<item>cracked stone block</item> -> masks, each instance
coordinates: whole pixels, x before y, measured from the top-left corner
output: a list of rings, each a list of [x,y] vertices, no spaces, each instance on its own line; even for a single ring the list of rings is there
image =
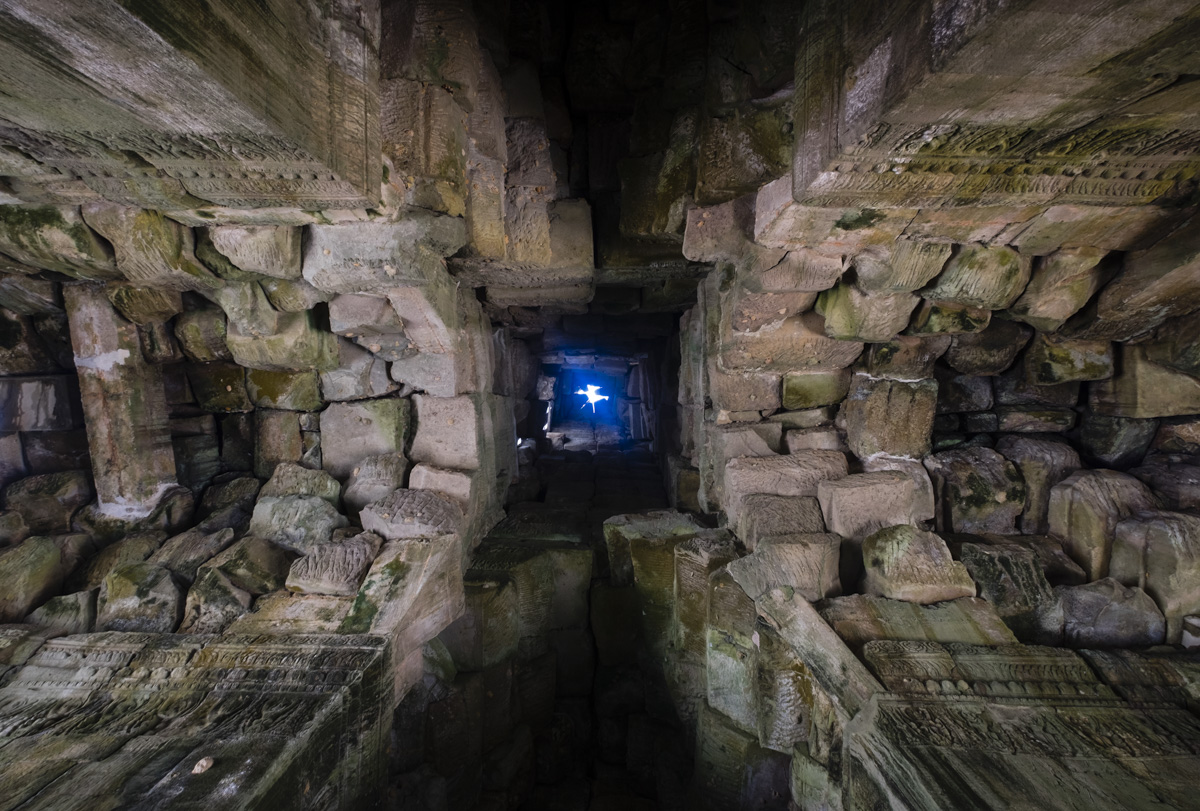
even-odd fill
[[[1017,643],[1016,638],[991,604],[982,599],[971,597],[927,605],[867,595],[855,594],[823,601],[816,606],[820,615],[852,650],[859,651],[866,643],[877,640],[920,641],[996,646]]]
[[[819,505],[815,498],[758,494],[750,494],[743,499],[740,524],[735,530],[747,549],[752,552],[765,540],[778,536],[799,533],[823,533],[826,528]]]
[[[1145,511],[1126,519],[1116,526],[1109,570],[1110,577],[1125,586],[1142,588],[1155,601],[1166,619],[1166,644],[1180,644],[1182,637],[1184,617],[1200,613],[1200,518],[1182,513]]]
[[[1082,466],[1077,452],[1067,442],[1046,438],[1008,435],[999,438],[995,450],[1017,466],[1025,483],[1026,491],[1025,507],[1020,519],[1021,532],[1025,534],[1045,534],[1048,530],[1048,514],[1051,489]]]
[[[723,506],[732,525],[739,526],[745,498],[756,493],[784,496],[797,496],[812,497],[816,495],[818,483],[826,479],[837,479],[846,476],[848,471],[846,455],[835,451],[810,450],[784,456],[733,459],[727,463],[725,472],[726,502]]]
[[[1166,621],[1161,611],[1150,596],[1139,587],[1127,588],[1110,576],[1085,585],[1056,587],[1055,592],[1061,601],[1065,618],[1064,639],[1066,646],[1082,648],[1119,648],[1149,646],[1163,643],[1166,633]]]
[[[256,596],[275,591],[283,587],[291,561],[291,554],[265,539],[250,535],[242,538],[201,566],[197,576],[197,584],[203,579],[207,570],[215,570],[225,577],[235,587]]]
[[[235,535],[234,529],[226,528],[213,532],[207,532],[197,527],[168,539],[146,561],[161,566],[172,572],[178,579],[191,584],[195,579],[200,566],[234,543]]]
[[[912,477],[902,471],[883,471],[849,475],[840,479],[819,482],[817,489],[817,497],[826,528],[847,539],[860,540],[885,527],[901,524],[917,525],[922,519],[920,494],[916,483]]]
[[[848,445],[853,453],[861,459],[867,459],[879,453],[916,458],[924,457],[931,448],[932,425],[937,401],[937,382],[932,380],[908,382],[874,378],[857,372],[852,379],[850,391],[839,412],[839,419],[844,422]]]
[[[360,586],[382,544],[382,538],[372,533],[366,532],[347,538],[337,539],[318,545],[292,563],[285,584],[289,591],[302,594],[318,594],[351,596],[357,594]]]
[[[1025,288],[1031,276],[1031,260],[1008,247],[991,247],[976,243],[956,246],[954,252],[930,287],[921,291],[921,295],[927,299],[950,302],[990,310],[1005,309],[1017,299]]]
[[[1099,248],[1084,247],[1059,250],[1036,261],[1029,283],[1020,297],[1008,310],[1012,317],[1029,324],[1042,333],[1054,333],[1082,308],[1103,285],[1112,272],[1101,263],[1108,252]]]
[[[221,634],[236,620],[249,610],[253,598],[251,593],[234,585],[226,575],[219,570],[210,568],[201,570],[196,580],[188,591],[179,633],[190,634]]]
[[[835,534],[797,532],[789,534],[772,536],[763,540],[750,555],[731,561],[727,567],[730,575],[753,601],[775,589],[791,589],[811,602],[840,594],[839,564],[842,539]]]
[[[237,267],[244,271],[261,274],[275,278],[295,280],[301,278],[301,228],[286,226],[245,226],[224,225],[207,228],[207,235],[215,248]]]
[[[271,477],[261,488],[257,494],[259,498],[280,498],[290,496],[313,496],[323,499],[336,509],[341,504],[341,485],[328,473],[322,470],[309,469],[293,463],[281,463],[275,469]]]

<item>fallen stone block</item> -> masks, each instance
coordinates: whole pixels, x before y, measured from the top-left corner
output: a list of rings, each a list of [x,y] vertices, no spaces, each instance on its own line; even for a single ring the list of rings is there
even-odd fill
[[[312,470],[293,463],[282,463],[275,468],[271,477],[258,493],[258,498],[281,498],[289,496],[313,496],[323,499],[336,509],[340,503],[341,486],[330,474],[322,470]]]
[[[772,537],[766,540],[750,555],[732,561],[727,565],[730,575],[753,601],[776,589],[790,589],[811,602],[836,595],[841,591],[839,568],[841,540],[837,535],[822,533],[798,533]]]
[[[953,254],[931,286],[921,291],[921,295],[928,299],[951,302],[991,310],[1005,309],[1016,301],[1029,281],[1031,273],[1031,260],[1008,247],[992,247],[974,243],[956,246]]]
[[[1048,515],[1050,492],[1053,487],[1082,466],[1078,454],[1067,442],[1052,439],[1009,435],[998,438],[995,450],[1018,467],[1026,488],[1025,506],[1020,519],[1021,531],[1026,534],[1045,534],[1048,530]]]
[[[1050,534],[1062,541],[1064,549],[1086,572],[1089,582],[1107,576],[1113,540],[1118,523],[1139,511],[1158,509],[1159,503],[1146,486],[1130,475],[1108,470],[1080,470],[1050,489],[1048,523]]]
[[[292,563],[285,584],[289,591],[302,594],[319,594],[349,596],[356,594],[382,543],[382,539],[369,531],[348,538],[336,539],[318,545]]]
[[[1055,591],[1062,603],[1065,620],[1064,629],[1064,641],[1067,646],[1083,648],[1138,647],[1162,644],[1166,634],[1166,620],[1153,599],[1139,587],[1127,588],[1114,579],[1107,577],[1085,585],[1056,587]]]
[[[1028,327],[1012,321],[992,320],[986,328],[978,332],[957,334],[953,336],[950,347],[942,357],[950,367],[964,375],[990,376],[1000,374],[1009,368],[1033,335],[1033,331]]]
[[[262,538],[246,535],[201,566],[197,576],[197,582],[204,578],[206,570],[215,570],[228,579],[233,586],[255,596],[269,593],[283,587],[291,561],[291,556],[281,548]]]
[[[250,533],[288,550],[301,554],[306,554],[319,545],[329,542],[334,530],[348,525],[348,520],[327,500],[318,496],[300,495],[273,497],[260,495],[254,509],[249,528]]]
[[[823,601],[816,606],[820,616],[852,650],[860,651],[866,643],[876,640],[926,641],[944,643],[961,643],[996,646],[1017,643],[1016,638],[990,603],[980,598],[964,598],[928,605],[864,595],[851,595]]]
[[[976,588],[963,564],[953,560],[944,540],[937,535],[908,526],[893,526],[879,531],[864,539],[862,547],[864,566],[866,571],[864,590],[868,594],[924,604],[975,596]]]
[[[74,512],[91,501],[94,493],[88,473],[79,469],[60,473],[44,474],[24,478],[10,484],[4,490],[4,508],[20,513],[30,531],[36,534],[59,534],[71,531],[71,522]]]
[[[640,514],[616,515],[604,521],[603,530],[609,561],[609,568],[612,584],[621,588],[634,585],[634,577],[630,546],[633,541],[644,539],[673,539],[676,543],[690,539],[704,528],[690,515],[672,510],[659,510]]]
[[[98,588],[50,598],[25,618],[24,622],[44,629],[57,635],[85,634],[92,631],[96,622]]]
[[[120,567],[109,573],[100,589],[96,626],[97,630],[157,633],[173,633],[183,618],[185,595],[167,568],[148,563],[136,563]]]
[[[347,512],[353,517],[357,517],[361,510],[368,505],[381,499],[404,486],[408,467],[408,460],[399,452],[380,454],[363,458],[352,470],[344,488],[343,498]]]
[[[146,561],[161,566],[169,570],[180,580],[191,584],[195,579],[200,566],[232,544],[235,538],[234,529],[227,528],[214,532],[207,532],[197,527],[168,539]]]
[[[249,610],[253,597],[249,592],[234,585],[227,576],[218,569],[208,568],[202,570],[188,591],[179,633],[190,634],[221,634],[236,620]]]
[[[823,533],[826,528],[817,499],[810,497],[799,497],[762,494],[752,494],[743,499],[740,525],[735,530],[747,549],[752,552],[765,540],[777,536],[804,533]]]
[[[759,493],[771,495],[812,497],[816,495],[818,483],[823,480],[844,478],[848,471],[846,456],[840,452],[812,450],[784,456],[761,458],[740,458],[730,460],[726,465],[725,475],[726,501],[724,508],[734,526],[739,525],[744,498]]]
[[[710,574],[738,556],[734,540],[727,531],[703,531],[696,536],[674,546],[674,614],[675,644],[678,648],[699,658],[705,655]]]
[[[0,554],[0,582],[5,583],[3,592],[0,596],[0,622],[9,623],[19,622],[36,607],[53,595],[63,581],[62,554],[58,545],[50,537],[34,536]]]

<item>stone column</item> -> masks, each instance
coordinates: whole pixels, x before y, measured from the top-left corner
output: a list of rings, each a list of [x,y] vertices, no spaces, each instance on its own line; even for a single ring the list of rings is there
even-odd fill
[[[166,401],[160,369],[145,362],[140,350],[137,327],[117,313],[100,285],[76,284],[63,286],[100,512],[115,519],[134,520],[149,515],[168,488],[177,484],[175,462],[168,425]]]

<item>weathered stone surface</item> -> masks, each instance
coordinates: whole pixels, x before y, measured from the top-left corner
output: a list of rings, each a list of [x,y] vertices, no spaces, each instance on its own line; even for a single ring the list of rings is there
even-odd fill
[[[936,360],[945,354],[951,343],[951,335],[922,337],[914,336],[897,336],[888,342],[872,344],[867,351],[866,370],[872,377],[906,381],[922,380],[932,377]]]
[[[186,365],[187,378],[194,394],[197,405],[203,410],[216,413],[247,412],[253,410],[254,405],[250,399],[245,384],[245,371],[235,363],[219,362]]]
[[[939,364],[935,369],[935,378],[938,388],[936,414],[965,413],[987,411],[993,407],[993,392],[991,378],[971,375],[956,374],[950,369]]]
[[[214,306],[182,312],[174,321],[174,334],[183,352],[190,360],[200,363],[231,359],[231,354],[226,343],[227,323],[224,312]]]
[[[192,231],[165,217],[158,211],[126,207],[105,202],[95,202],[82,207],[83,220],[112,244],[117,268],[124,277],[134,284],[180,291],[187,290],[197,291],[214,289],[220,285],[220,279],[208,271],[195,257]]]
[[[403,284],[424,284],[445,271],[444,258],[465,244],[466,230],[462,219],[415,210],[401,221],[388,223],[361,223],[309,227],[303,258],[303,275],[305,280],[319,289],[337,293],[381,292]]]
[[[1144,464],[1128,472],[1147,485],[1167,509],[1187,511],[1200,506],[1200,466],[1193,457],[1153,454],[1145,460]]]
[[[855,282],[862,290],[888,293],[911,292],[919,289],[940,273],[952,251],[952,246],[947,244],[906,239],[899,239],[892,246],[890,255],[885,255],[881,252],[867,251],[855,257],[852,264],[855,275]]]
[[[243,332],[233,320],[227,324],[226,344],[235,361],[241,366],[268,371],[328,371],[337,367],[337,337],[318,326],[311,311],[297,313],[283,313],[278,316],[275,332],[265,335],[256,335],[251,332]]]
[[[1200,245],[1193,219],[1148,249],[1127,254],[1118,273],[1097,297],[1094,317],[1088,319],[1081,328],[1079,337],[1125,341],[1152,330],[1167,319],[1193,311],[1200,302],[1196,296],[1196,280],[1200,267]]]
[[[1091,465],[1123,469],[1136,465],[1142,461],[1157,431],[1159,423],[1157,419],[1140,419],[1114,416],[1085,412],[1082,417],[1077,444],[1084,459]]]
[[[259,283],[267,299],[273,308],[283,313],[297,313],[312,309],[329,300],[333,294],[319,290],[303,280],[290,280],[267,278],[261,278]]]
[[[227,528],[214,532],[207,532],[198,528],[194,528],[169,539],[148,558],[147,562],[167,569],[181,581],[191,584],[195,579],[200,566],[232,544],[235,538],[234,529]]]
[[[1156,603],[1166,618],[1166,640],[1168,644],[1180,644],[1184,617],[1200,612],[1200,518],[1182,513],[1146,511],[1138,513],[1118,524],[1115,533],[1109,570],[1110,577],[1125,586],[1142,588]]]
[[[817,606],[822,618],[851,649],[858,651],[869,642],[877,640],[897,640],[996,645],[1014,644],[1017,640],[990,603],[980,598],[962,598],[932,605],[926,605],[866,595],[850,595],[824,601]]]
[[[887,471],[899,471],[907,474],[916,486],[914,510],[919,521],[933,521],[936,508],[934,489],[928,472],[919,460],[880,454],[862,461],[863,470],[866,474]]]
[[[0,622],[12,623],[18,622],[54,593],[61,583],[64,576],[62,554],[59,546],[50,537],[34,536],[0,554],[0,583],[4,583],[0,595]]]
[[[291,562],[289,554],[268,540],[251,535],[242,538],[200,567],[196,582],[198,586],[205,579],[207,570],[215,570],[226,578],[234,586],[253,595],[265,594],[282,588]]]
[[[352,595],[357,594],[360,585],[382,544],[382,539],[373,533],[366,532],[349,538],[335,539],[312,548],[310,552],[293,562],[287,576],[286,586],[289,591],[305,594]]]
[[[1107,341],[1093,341],[1063,338],[1054,335],[1038,334],[1026,354],[1025,359],[1027,379],[1035,385],[1053,385],[1071,381],[1085,381],[1106,379],[1114,375],[1114,369],[1111,343]]]
[[[93,491],[88,475],[81,469],[27,477],[8,485],[4,490],[4,505],[6,509],[18,512],[31,532],[38,534],[56,534],[70,531],[73,513],[92,500]]]
[[[1194,454],[1200,451],[1200,420],[1180,419],[1162,421],[1152,445],[1154,449],[1172,453],[1183,453]]]
[[[903,524],[915,525],[923,519],[921,499],[917,484],[911,476],[899,471],[884,471],[850,475],[841,479],[818,482],[817,497],[826,527],[832,532],[849,539],[860,540],[885,527]]]
[[[873,378],[863,373],[855,373],[849,394],[838,416],[844,423],[849,447],[856,456],[865,459],[880,453],[918,458],[930,451],[932,426],[937,397],[937,382],[930,380],[907,382]]]
[[[256,476],[262,479],[269,479],[277,465],[284,462],[300,463],[305,450],[297,412],[260,409],[254,413],[255,436],[253,469]]]
[[[739,526],[745,497],[757,493],[784,496],[816,496],[817,485],[821,480],[842,478],[849,472],[845,455],[839,452],[810,450],[784,456],[757,458],[752,457],[733,459],[726,464],[725,477],[726,500],[723,506],[732,525]]]
[[[1008,372],[992,378],[994,396],[997,406],[1024,406],[1072,408],[1079,404],[1080,383],[1074,382],[1045,386],[1035,385],[1027,378],[1025,364],[1016,364]]]
[[[102,549],[82,566],[77,568],[67,581],[67,588],[75,590],[87,590],[100,587],[110,572],[125,565],[143,562],[163,545],[166,537],[162,532],[132,532]]]
[[[811,497],[804,497],[758,494],[743,497],[740,522],[735,530],[747,549],[752,552],[765,540],[776,536],[800,533],[821,533],[826,530],[817,500]]]
[[[1147,345],[1147,358],[1155,363],[1196,376],[1200,371],[1200,318],[1193,313],[1166,321],[1154,334],[1153,339]]]
[[[368,633],[392,636],[402,648],[410,648],[434,637],[463,612],[464,600],[460,542],[453,535],[441,535],[421,539],[387,540],[369,571],[340,629],[342,633]]]
[[[320,422],[324,469],[338,480],[346,480],[365,458],[382,454],[403,453],[409,434],[411,406],[408,400],[392,398],[360,402],[332,403],[321,413]]]
[[[465,612],[441,633],[439,638],[446,646],[459,670],[480,671],[497,664],[516,654],[520,635],[519,621],[519,597],[517,585],[512,580],[476,578],[465,581]],[[602,657],[607,646],[599,645]]]
[[[682,542],[695,536],[703,528],[691,515],[673,510],[659,510],[638,514],[616,515],[603,522],[603,533],[608,554],[610,576],[614,586],[624,587],[633,585],[633,567],[629,545],[635,540],[672,538],[675,542]]]
[[[162,290],[153,288],[111,284],[106,287],[106,294],[113,305],[124,318],[140,326],[146,326],[167,321],[183,309],[181,296],[178,291]]]
[[[0,243],[5,254],[20,262],[33,267],[56,271],[75,278],[104,280],[119,278],[112,247],[85,223],[78,207],[62,206],[15,207],[6,205],[0,225]]]
[[[249,610],[252,600],[251,593],[234,585],[222,571],[214,568],[202,569],[196,580],[188,591],[184,608],[183,618],[178,633],[193,634],[221,634],[234,621]]]
[[[96,619],[98,590],[94,589],[54,597],[48,600],[26,617],[25,622],[45,629],[57,635],[86,634],[93,630]]]
[[[752,554],[728,563],[728,572],[751,600],[757,600],[775,589],[792,589],[806,600],[813,601],[837,595],[842,590],[838,574],[841,539],[833,534],[800,532],[792,534],[771,536],[758,545]]]
[[[1011,305],[1023,291],[1030,278],[1031,264],[1029,259],[1006,247],[989,247],[978,244],[956,246],[955,251],[931,286],[920,293],[927,299],[951,302],[991,310],[1003,309]]]
[[[833,338],[852,341],[879,342],[891,340],[907,326],[912,312],[919,302],[917,297],[908,292],[888,293],[865,292],[856,285],[843,282],[828,290],[822,292],[816,303],[816,310],[824,316],[826,334]]]
[[[281,463],[275,469],[271,477],[258,493],[260,498],[280,498],[290,496],[313,496],[323,499],[335,508],[340,506],[341,485],[331,475],[323,470],[312,470],[293,463]]]
[[[1011,317],[1029,324],[1043,333],[1055,332],[1088,302],[1104,283],[1111,272],[1101,262],[1107,251],[1088,247],[1061,249],[1036,261],[1029,283],[1024,292],[1008,311]]]
[[[30,531],[21,513],[15,510],[0,511],[0,546],[9,546],[21,542],[30,535]]]
[[[805,410],[838,403],[845,397],[848,391],[851,377],[849,369],[831,371],[801,372],[788,373],[783,376],[782,407],[789,410]]]
[[[908,331],[913,336],[936,336],[979,332],[989,325],[992,311],[968,305],[947,301],[922,300],[914,312]]]
[[[700,472],[701,487],[699,495],[702,504],[709,510],[718,510],[725,500],[725,468],[729,460],[736,458],[775,456],[781,449],[782,426],[776,423],[747,422],[723,425],[706,426],[700,446],[697,462]]]
[[[135,563],[120,567],[109,573],[100,589],[96,626],[97,630],[173,633],[182,619],[184,606],[184,592],[175,581],[170,571],[164,567],[148,563]]]
[[[988,448],[972,447],[935,454],[924,460],[938,495],[939,513],[936,524],[939,530],[950,532],[993,532],[1003,534],[1016,533],[1016,520],[1024,512],[1027,493],[1026,486],[1018,468],[998,453]]]
[[[978,588],[979,596],[991,603],[1019,640],[1026,644],[1061,645],[1064,618],[1061,605],[1032,549],[1015,544],[980,544],[964,543],[961,550],[960,559]]]
[[[927,604],[975,596],[975,585],[964,566],[953,560],[945,543],[938,535],[908,526],[893,526],[878,531],[863,540],[862,551],[866,573],[864,587],[865,593],[912,602]]]
[[[1033,334],[1031,329],[1015,322],[993,319],[986,328],[978,332],[957,334],[953,336],[950,346],[943,358],[949,366],[964,375],[978,375],[989,376],[999,374],[1010,367]]]
[[[1065,619],[1064,638],[1066,646],[1085,648],[1132,647],[1162,644],[1166,633],[1166,623],[1162,613],[1149,595],[1139,587],[1127,588],[1113,578],[1106,577],[1085,585],[1056,587],[1055,592],[1062,604]]]
[[[301,228],[285,226],[242,226],[225,225],[208,228],[207,235],[214,247],[240,270],[282,279],[299,279],[301,275]]]
[[[259,495],[250,523],[250,533],[286,549],[302,554],[307,554],[318,545],[329,542],[333,531],[348,524],[346,517],[340,514],[330,502],[320,496],[304,495],[293,495],[276,497]]]
[[[378,534],[389,541],[429,538],[445,535],[455,535],[461,531],[463,516],[461,508],[452,500],[440,494],[426,490],[397,489],[389,495],[362,508],[360,516],[364,529]]]
[[[787,318],[774,328],[744,335],[736,333],[723,343],[719,361],[723,370],[730,372],[748,371],[783,372],[802,370],[833,370],[847,367],[862,353],[863,344],[855,341],[842,341],[826,336],[824,318],[812,311]]]
[[[283,410],[308,411],[318,411],[324,404],[320,387],[320,376],[314,371],[296,373],[247,369],[245,382],[247,394],[253,403],[259,407]]]
[[[844,452],[848,450],[840,433],[837,429],[831,426],[824,427],[798,428],[787,430],[784,435],[784,449],[788,454],[803,450],[832,450]]]
[[[1107,575],[1113,540],[1117,524],[1139,511],[1157,509],[1159,503],[1147,487],[1131,476],[1110,470],[1080,470],[1050,489],[1048,523],[1050,534],[1062,540],[1064,549],[1086,572],[1089,580],[1097,580]]]
[[[468,470],[480,468],[486,441],[481,434],[483,401],[479,395],[466,395],[450,398],[417,395],[413,398],[416,412],[417,428],[410,453],[414,461],[427,462],[438,467]]]
[[[1200,380],[1182,372],[1154,363],[1147,358],[1147,349],[1142,345],[1122,345],[1119,355],[1119,372],[1109,379],[1091,383],[1088,388],[1089,403],[1097,414],[1141,419],[1187,415],[1200,412]]]
[[[1066,442],[1044,438],[1007,435],[1000,438],[997,442],[995,450],[1018,467],[1026,489],[1025,507],[1020,519],[1021,531],[1026,534],[1045,534],[1048,530],[1048,509],[1051,488],[1081,467],[1078,453]]]
[[[404,485],[409,463],[402,454],[393,453],[365,457],[353,470],[345,485],[343,497],[347,511],[353,516],[357,516],[362,509],[369,504],[383,498]]]

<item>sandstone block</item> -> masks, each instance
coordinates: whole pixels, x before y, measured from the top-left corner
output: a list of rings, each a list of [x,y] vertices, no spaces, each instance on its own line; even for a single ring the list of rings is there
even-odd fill
[[[820,507],[815,498],[759,494],[752,494],[743,498],[740,524],[735,530],[747,549],[752,552],[764,541],[773,537],[798,533],[821,533],[826,530]]]
[[[316,371],[293,373],[247,369],[245,381],[247,395],[256,406],[264,408],[310,412],[320,410],[325,403],[321,395],[320,376]]]
[[[190,360],[200,363],[231,359],[232,355],[226,343],[227,331],[227,324],[224,312],[218,308],[207,307],[182,313],[174,320],[174,334],[183,352]]]
[[[959,557],[979,590],[979,596],[990,602],[1022,643],[1040,645],[1061,645],[1064,618],[1061,605],[1032,549],[1016,544],[995,544],[985,545],[964,543]]]
[[[1007,308],[1018,298],[1030,279],[1031,261],[1008,247],[990,247],[976,243],[957,246],[953,254],[931,286],[920,293],[925,298],[956,303],[991,310]]]
[[[358,593],[360,585],[382,544],[382,539],[373,533],[365,532],[352,537],[337,539],[318,545],[292,563],[285,584],[289,591],[304,594],[318,594],[350,596]]]
[[[328,371],[337,367],[338,354],[336,337],[316,325],[311,311],[297,313],[283,313],[278,316],[275,332],[268,335],[257,335],[242,331],[236,323],[230,322],[227,327],[226,344],[235,361],[244,367],[269,371]]]
[[[234,529],[227,528],[214,532],[206,532],[196,527],[169,539],[148,558],[146,562],[165,567],[182,582],[192,583],[195,579],[200,566],[232,544],[235,537]]]
[[[975,596],[976,588],[964,565],[953,560],[944,540],[936,534],[905,526],[893,526],[879,531],[864,539],[862,549],[866,576],[864,588],[866,593],[911,602],[926,604]]]
[[[918,521],[932,521],[936,512],[936,504],[933,485],[928,473],[921,461],[882,454],[862,461],[863,471],[867,473],[873,473],[885,471],[899,471],[907,475],[913,482],[916,488],[914,507],[914,513]]]
[[[477,578],[465,581],[465,612],[442,632],[439,638],[446,646],[459,669],[467,671],[481,671],[508,659],[516,654],[520,634],[519,623],[519,598],[517,585],[513,580]]]
[[[946,353],[953,339],[948,335],[926,336],[914,336],[902,335],[881,343],[874,343],[869,346],[866,359],[866,370],[873,377],[904,381],[927,379],[933,376],[935,362]]]
[[[227,576],[218,569],[206,568],[201,571],[187,594],[179,633],[192,634],[222,634],[230,624],[249,610],[253,598],[249,592],[234,585]]]
[[[849,389],[851,375],[849,369],[809,372],[795,372],[784,374],[783,379],[782,404],[786,410],[805,410],[838,403],[845,397]]]
[[[857,285],[864,290],[885,293],[910,292],[920,289],[940,273],[951,253],[952,246],[942,243],[905,239],[895,241],[889,254],[879,251],[868,250],[855,257],[852,263]]]
[[[633,586],[633,569],[630,546],[635,540],[672,538],[676,543],[694,537],[702,528],[691,515],[673,510],[661,510],[644,513],[614,516],[604,521],[603,532],[609,560],[609,568],[612,584],[618,587]]]
[[[991,318],[991,310],[948,301],[936,301],[923,299],[918,305],[912,317],[908,331],[911,336],[938,336],[980,332],[989,325]]]
[[[899,470],[850,475],[842,479],[819,482],[817,490],[817,497],[826,527],[832,532],[849,539],[860,540],[885,527],[901,524],[916,525],[921,519],[920,493],[913,478]]]
[[[1105,340],[1096,341],[1064,338],[1053,335],[1037,334],[1025,357],[1027,379],[1035,385],[1052,385],[1073,381],[1104,380],[1114,375],[1112,344]]]
[[[1009,368],[1033,335],[1033,331],[1028,327],[1012,321],[993,320],[986,328],[978,332],[957,334],[953,336],[950,346],[944,356],[946,363],[961,374],[987,376],[999,374]]]
[[[1017,640],[990,603],[980,598],[962,598],[931,605],[925,605],[867,595],[851,595],[824,601],[817,606],[821,617],[852,650],[859,651],[868,642],[878,640],[928,641],[943,643],[962,643],[993,646],[1015,644]]]
[[[1088,388],[1089,403],[1096,414],[1140,419],[1190,415],[1200,412],[1200,380],[1185,373],[1150,361],[1147,356],[1147,349],[1141,345],[1123,345],[1120,350],[1120,372],[1108,379],[1091,383]]]
[[[398,489],[404,487],[406,474],[408,470],[408,462],[400,452],[364,457],[352,471],[344,489],[343,497],[347,511],[353,516],[357,516],[364,507],[383,498]]]
[[[321,413],[320,426],[322,441],[323,467],[338,480],[346,480],[365,458],[385,454],[398,454],[403,452],[409,435],[411,406],[408,400],[392,398],[359,402],[332,403]]]
[[[63,580],[61,549],[50,537],[34,536],[0,554],[0,581],[5,585],[0,598],[0,622],[11,623],[19,622],[36,607],[53,595]]]
[[[1011,316],[1032,326],[1043,333],[1055,332],[1086,304],[1104,283],[1109,273],[1101,263],[1107,251],[1089,247],[1061,249],[1037,261],[1025,291],[1009,310]]]
[[[286,226],[245,226],[224,225],[208,228],[208,236],[215,248],[241,270],[282,279],[299,279],[301,275],[301,228]]]
[[[890,293],[877,293],[865,292],[856,285],[843,282],[829,290],[822,292],[816,303],[816,309],[825,317],[825,331],[830,337],[850,341],[880,342],[891,340],[907,326],[912,312],[919,302],[917,297],[908,292]]]
[[[437,467],[465,470],[480,469],[486,440],[482,439],[483,417],[482,411],[484,404],[481,395],[465,395],[449,398],[414,395],[413,400],[415,406],[417,425],[410,454],[414,461],[429,463]]]
[[[1139,511],[1156,509],[1159,505],[1157,500],[1145,485],[1129,475],[1109,470],[1080,470],[1050,489],[1048,523],[1050,534],[1062,540],[1064,549],[1085,571],[1090,581],[1107,576],[1113,540],[1118,523]]]
[[[389,378],[387,362],[348,340],[338,338],[338,365],[335,369],[320,373],[320,388],[323,399],[329,401],[346,401],[381,397],[400,387]]]
[[[335,479],[323,470],[312,470],[293,463],[281,463],[275,469],[271,477],[258,493],[259,498],[281,498],[289,496],[313,496],[323,499],[335,508],[339,507],[341,487]]]
[[[303,256],[303,278],[316,288],[335,293],[365,293],[382,291],[404,284],[423,284],[446,271],[443,257],[453,253],[466,243],[466,230],[461,218],[441,216],[416,209],[398,222],[361,223],[310,226]]]
[[[72,515],[81,507],[90,502],[93,496],[93,490],[87,473],[79,469],[57,473],[43,474],[24,478],[8,485],[4,490],[4,508],[20,513],[30,531],[39,534],[58,534],[70,531]]]
[[[839,565],[841,540],[837,535],[821,533],[798,533],[770,537],[751,554],[728,563],[728,572],[751,599],[756,600],[775,589],[791,589],[808,601],[815,601],[840,594]]]
[[[1187,511],[1200,506],[1200,465],[1194,464],[1197,460],[1187,457],[1176,457],[1156,454],[1148,458],[1142,466],[1133,469],[1128,472],[1147,485],[1169,510]]]
[[[369,504],[360,511],[360,518],[364,529],[378,534],[389,541],[432,538],[444,535],[457,535],[461,530],[463,516],[461,508],[452,500],[440,494],[426,490],[397,489],[387,496]]]
[[[43,628],[57,635],[87,634],[93,630],[96,618],[98,590],[92,589],[51,598],[26,617],[25,623]]]
[[[201,566],[197,578],[197,584],[206,579],[206,571],[215,570],[237,588],[253,595],[262,595],[283,587],[292,557],[281,548],[262,538],[247,535]]]

